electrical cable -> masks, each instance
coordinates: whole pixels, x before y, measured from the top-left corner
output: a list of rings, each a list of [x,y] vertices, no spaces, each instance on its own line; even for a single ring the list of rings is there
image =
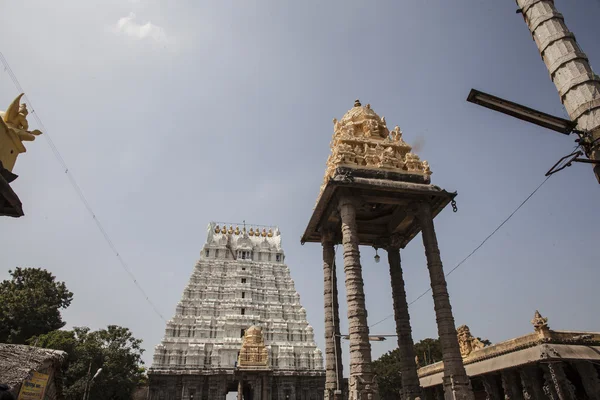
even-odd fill
[[[478,246],[461,261],[445,275],[447,277],[455,271],[462,265],[472,256],[497,232],[526,204],[528,200],[532,198],[535,194],[548,180],[552,176],[550,175],[543,180],[519,205],[509,216],[502,221],[500,225],[493,230]],[[415,303],[428,293],[431,292],[431,288],[429,288],[408,304],[409,307]],[[391,314],[379,321],[369,326],[371,328],[389,319],[395,315]]]
[[[30,114],[32,114],[38,125],[44,133],[44,136],[50,148],[79,198],[94,221],[98,230],[99,230],[109,247],[113,252],[118,260],[120,265],[129,276],[135,285],[144,297],[147,303],[151,306],[153,310],[162,320],[166,322],[165,318],[162,315],[141,286],[123,258],[120,254],[113,241],[110,237],[97,217],[91,206],[74,177],[70,171],[64,159],[48,133],[46,128],[41,120],[28,96],[25,94],[23,97],[31,108]],[[0,52],[0,61],[4,65],[4,69],[8,74],[12,81],[15,87],[19,93],[25,93],[2,52]]]

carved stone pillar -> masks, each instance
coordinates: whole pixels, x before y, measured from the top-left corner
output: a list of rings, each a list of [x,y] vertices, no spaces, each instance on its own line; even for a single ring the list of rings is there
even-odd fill
[[[523,389],[523,396],[525,400],[538,399],[545,399],[545,394],[543,390],[543,380],[541,372],[537,366],[527,366],[520,369],[519,372]]]
[[[557,400],[576,400],[575,388],[565,375],[562,362],[552,362],[554,363],[541,364],[546,373],[545,375],[548,382],[553,386],[553,390]]]
[[[243,398],[243,379],[240,378],[240,380],[238,380],[238,385],[237,400],[242,400]]]
[[[502,386],[505,394],[505,400],[524,400],[523,393],[520,383],[519,378],[520,378],[514,370],[506,370],[501,373],[502,382]]]
[[[573,363],[579,374],[585,391],[590,400],[600,400],[600,380],[598,376],[598,373],[595,367],[591,362],[585,361],[578,361]]]
[[[402,385],[402,400],[412,400],[423,395],[417,371],[417,366],[415,360],[414,346],[411,327],[405,288],[405,283],[403,279],[403,274],[401,266],[400,245],[398,238],[393,235],[387,248],[391,282],[394,314],[396,325],[396,329],[400,362],[399,370],[400,370]]]
[[[434,390],[434,394],[435,400],[444,400],[445,397],[443,385],[441,386],[436,386]]]
[[[268,400],[268,378],[265,374],[262,379],[262,394],[261,399],[264,400]]]
[[[369,398],[375,400],[379,399],[371,363],[371,348],[369,340],[369,329],[367,323],[367,314],[365,304],[364,286],[360,261],[359,242],[357,235],[356,212],[352,199],[348,197],[342,197],[339,203],[339,209],[342,222],[342,230],[344,254],[344,261],[345,279],[347,299],[350,352],[349,400],[364,400],[359,397],[362,393],[365,400]]]
[[[474,399],[472,388],[464,367],[458,342],[456,329],[448,294],[447,287],[433,222],[433,215],[430,203],[421,202],[417,213],[422,229],[422,235],[429,272],[439,337],[441,342],[444,367],[444,387],[446,399],[463,400],[470,400]]]
[[[322,235],[323,258],[324,288],[325,341],[325,366],[326,372],[325,395],[325,400],[329,400],[334,398],[334,391],[340,388],[343,379],[343,371],[341,359],[342,356],[340,338],[339,302],[338,298],[337,277],[335,262],[335,256],[333,238],[332,233],[326,233]]]
[[[505,400],[504,396],[500,387],[499,388],[497,377],[494,375],[484,375],[481,379],[487,395],[487,400]]]

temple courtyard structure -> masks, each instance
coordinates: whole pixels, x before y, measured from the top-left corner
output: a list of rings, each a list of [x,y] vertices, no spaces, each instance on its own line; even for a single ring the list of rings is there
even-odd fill
[[[486,347],[476,338],[472,336],[468,327],[464,326],[458,328],[458,338],[466,371],[471,381],[476,399],[502,400],[506,399],[515,400],[578,400],[583,399],[596,400],[600,399],[600,333],[588,332],[550,330],[547,319],[537,311],[532,321],[534,332]],[[443,379],[444,362],[438,362],[418,369],[418,373],[423,390],[424,400],[444,400]]]
[[[238,392],[238,400],[283,400],[288,399],[323,400],[325,377],[322,354],[315,344],[313,329],[307,322],[306,310],[302,307],[287,265],[281,243],[281,235],[278,227],[263,227],[218,223],[210,223],[206,242],[174,316],[167,324],[163,340],[155,349],[152,366],[149,371],[149,400],[214,400],[225,399],[227,392]]]

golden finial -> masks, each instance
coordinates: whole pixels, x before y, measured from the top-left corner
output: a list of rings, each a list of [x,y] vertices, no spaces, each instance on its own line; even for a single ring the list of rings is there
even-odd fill
[[[235,231],[233,231],[233,227],[230,225],[228,232],[230,234],[231,234]]]
[[[361,105],[360,100],[356,99],[354,105],[354,107],[360,107]]]
[[[274,236],[273,235],[272,229],[269,229],[268,234],[267,236],[270,237]]]
[[[240,234],[239,226],[236,226],[235,230],[235,234],[238,235]]]
[[[267,233],[266,234],[266,229],[263,228],[262,233],[262,237],[266,237]]]
[[[220,232],[220,228],[218,224],[217,226],[216,224],[215,233],[219,233]]]
[[[253,228],[250,228],[249,232],[249,236],[254,236],[254,233]]]
[[[227,231],[226,226],[225,224],[221,230],[221,233],[224,234],[226,234]]]

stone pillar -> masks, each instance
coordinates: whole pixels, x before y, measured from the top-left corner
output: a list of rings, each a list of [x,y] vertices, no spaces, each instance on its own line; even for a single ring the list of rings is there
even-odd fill
[[[343,379],[343,371],[341,359],[342,355],[341,348],[338,290],[337,285],[337,278],[333,237],[332,233],[324,233],[322,237],[323,257],[324,289],[325,340],[325,366],[326,372],[325,395],[325,400],[334,399],[334,394],[335,390],[341,390],[341,383]]]
[[[444,390],[443,385],[441,386],[436,386],[434,390],[434,395],[436,400],[444,400],[445,395],[444,394]]]
[[[541,375],[541,372],[537,366],[525,366],[519,370],[522,385],[523,389],[523,395],[525,399],[531,399],[535,400],[540,399],[545,399],[545,394],[543,390],[543,379]]]
[[[586,55],[579,46],[574,35],[566,26],[562,15],[555,9],[554,0],[516,0],[519,6],[552,80],[558,90],[560,98],[571,119],[576,122],[579,130],[590,132],[592,140],[598,140],[600,136],[600,78],[593,72]],[[588,156],[594,160],[600,160],[600,146],[596,146]],[[600,183],[600,164],[594,167],[596,176]]]
[[[505,400],[524,400],[523,393],[519,380],[519,378],[514,370],[505,370],[501,372],[502,384],[503,389],[505,394]]]
[[[546,372],[546,378],[552,386],[552,388],[557,400],[576,400],[575,388],[565,375],[562,362],[550,362],[552,363],[542,364],[543,368]]]
[[[590,400],[600,400],[600,380],[595,366],[591,362],[585,361],[577,361],[573,363],[581,378],[582,383],[585,391],[587,395]]]
[[[350,351],[349,399],[363,400],[359,397],[359,393],[364,393],[364,400],[369,399],[378,400],[378,393],[371,363],[371,348],[369,340],[369,329],[367,323],[367,314],[365,303],[364,286],[360,261],[359,242],[357,234],[356,214],[355,205],[350,197],[341,197],[339,204],[339,209],[342,222],[345,279],[347,299]]]
[[[444,367],[444,387],[446,400],[473,400],[474,396],[469,379],[464,368],[457,337],[456,329],[448,294],[446,282],[434,227],[432,209],[429,203],[423,202],[419,203],[418,216],[422,229],[422,236],[428,265],[439,336],[442,348]]]
[[[261,399],[264,400],[268,400],[267,394],[268,388],[268,377],[265,375],[262,380],[262,394]]]
[[[487,400],[505,400],[503,393],[498,384],[497,379],[495,375],[485,375],[481,378],[485,390],[487,395]]]
[[[401,267],[400,244],[397,237],[393,235],[387,248],[391,282],[394,314],[396,325],[396,329],[400,362],[399,370],[400,370],[402,385],[402,400],[412,400],[423,395],[417,371],[411,327],[402,269]]]
[[[243,380],[241,377],[238,381],[238,387],[237,400],[242,400],[243,398]]]

